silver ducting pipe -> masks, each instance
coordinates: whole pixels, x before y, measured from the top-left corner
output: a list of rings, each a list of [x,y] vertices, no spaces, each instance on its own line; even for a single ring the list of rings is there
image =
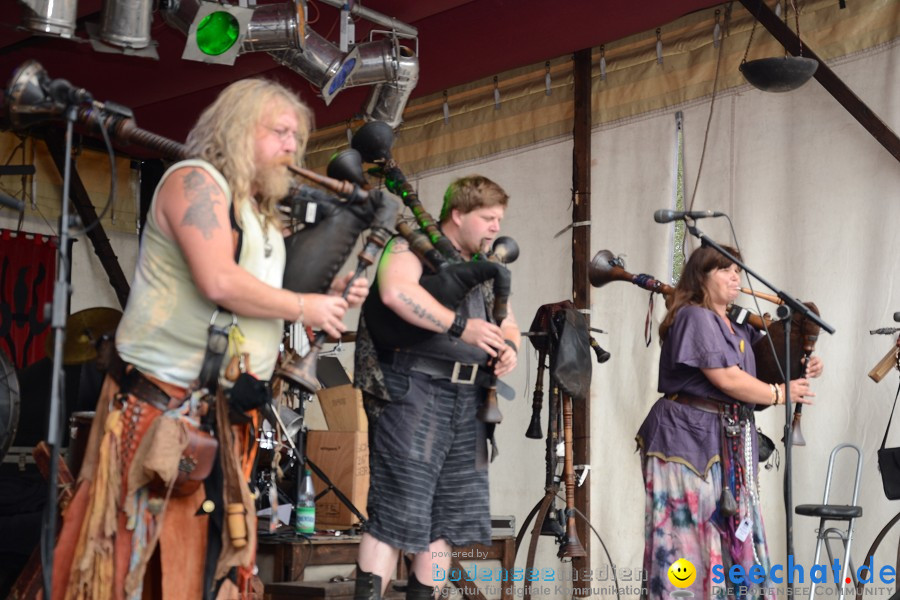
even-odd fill
[[[396,63],[396,71],[393,79],[374,86],[365,104],[364,117],[366,121],[384,121],[394,128],[398,127],[402,121],[402,115],[410,96],[418,81],[419,64],[418,59],[410,49],[404,46],[398,46],[399,52]]]
[[[102,40],[110,44],[127,48],[146,48],[151,42],[150,30],[152,19],[152,10],[153,0],[104,0],[101,12],[100,30],[99,35]]]
[[[23,24],[28,29],[37,34],[67,38],[73,37],[77,12],[77,0],[20,0],[26,8]]]
[[[298,73],[318,88],[322,88],[330,78],[334,76],[344,59],[344,55],[337,46],[327,40],[311,29],[307,27],[305,38],[305,48],[290,49],[279,52],[269,52],[270,56],[278,63]]]

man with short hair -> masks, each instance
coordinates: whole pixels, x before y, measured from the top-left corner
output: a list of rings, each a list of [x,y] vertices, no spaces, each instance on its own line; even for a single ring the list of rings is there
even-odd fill
[[[394,238],[382,255],[372,292],[364,305],[357,340],[357,385],[363,389],[370,422],[370,461],[369,522],[360,544],[355,600],[378,600],[388,583],[401,551],[414,553],[407,593],[408,600],[428,600],[444,582],[440,574],[449,568],[452,547],[491,542],[487,447],[493,428],[476,417],[486,395],[486,388],[491,382],[489,362],[496,377],[508,374],[516,365],[520,334],[511,310],[502,323],[492,323],[493,295],[488,281],[471,287],[453,310],[421,285],[428,275],[405,239]],[[447,190],[441,214],[441,230],[466,262],[488,251],[498,234],[509,198],[503,189],[486,177],[472,176],[454,181]],[[385,328],[387,310],[402,318],[401,326]]]

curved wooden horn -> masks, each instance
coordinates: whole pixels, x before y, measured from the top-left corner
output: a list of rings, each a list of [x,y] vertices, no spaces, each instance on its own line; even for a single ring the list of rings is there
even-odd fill
[[[620,258],[614,256],[610,250],[600,250],[593,258],[589,267],[589,279],[592,286],[599,288],[611,281],[619,280],[630,282],[650,291],[660,293],[668,296],[674,294],[674,288],[659,281],[649,275],[642,274],[634,275],[624,270],[624,261]]]

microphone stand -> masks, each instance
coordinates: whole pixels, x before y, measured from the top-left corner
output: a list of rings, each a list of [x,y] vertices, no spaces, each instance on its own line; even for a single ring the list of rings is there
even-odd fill
[[[56,537],[58,465],[61,439],[60,430],[62,411],[65,399],[63,356],[69,290],[67,281],[70,266],[69,247],[69,196],[71,176],[71,154],[74,123],[77,119],[77,105],[69,101],[64,112],[66,124],[64,166],[56,281],[54,287],[51,314],[51,327],[54,333],[51,390],[47,439],[51,452],[48,479],[48,499],[44,512],[44,520],[41,538],[42,573],[45,598],[52,598],[53,549]]]
[[[831,335],[836,331],[816,314],[800,301],[779,289],[751,269],[744,263],[698,229],[695,224],[686,224],[688,232],[701,241],[701,245],[711,247],[775,293],[784,302],[777,308],[777,317],[784,323],[785,345],[784,361],[785,395],[785,410],[784,441],[785,455],[784,496],[787,558],[793,556],[793,528],[792,471],[792,426],[793,414],[790,390],[791,372],[790,350],[792,315],[794,311],[813,321]]]

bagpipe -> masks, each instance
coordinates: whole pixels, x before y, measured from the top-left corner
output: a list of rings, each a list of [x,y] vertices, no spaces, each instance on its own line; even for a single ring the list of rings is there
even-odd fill
[[[745,321],[758,330],[768,332],[768,340],[764,337],[752,346],[757,366],[757,378],[767,383],[785,383],[782,367],[785,344],[784,323],[779,320],[773,320],[766,314],[760,316],[733,305],[729,310],[729,317],[739,324]],[[671,300],[676,290],[647,274],[633,275],[625,270],[623,258],[614,256],[610,250],[601,250],[593,258],[589,267],[589,279],[593,287],[599,288],[612,281],[627,281],[652,292],[661,294]],[[804,373],[806,363],[814,350],[818,337],[820,326],[800,313],[794,312],[792,318],[790,355],[792,359],[790,373]],[[797,403],[794,407],[792,426],[792,445],[805,446],[805,439],[800,428],[802,413],[802,404]],[[741,287],[741,292],[778,304],[783,303],[779,297]],[[814,303],[805,303],[817,316],[820,312]]]

